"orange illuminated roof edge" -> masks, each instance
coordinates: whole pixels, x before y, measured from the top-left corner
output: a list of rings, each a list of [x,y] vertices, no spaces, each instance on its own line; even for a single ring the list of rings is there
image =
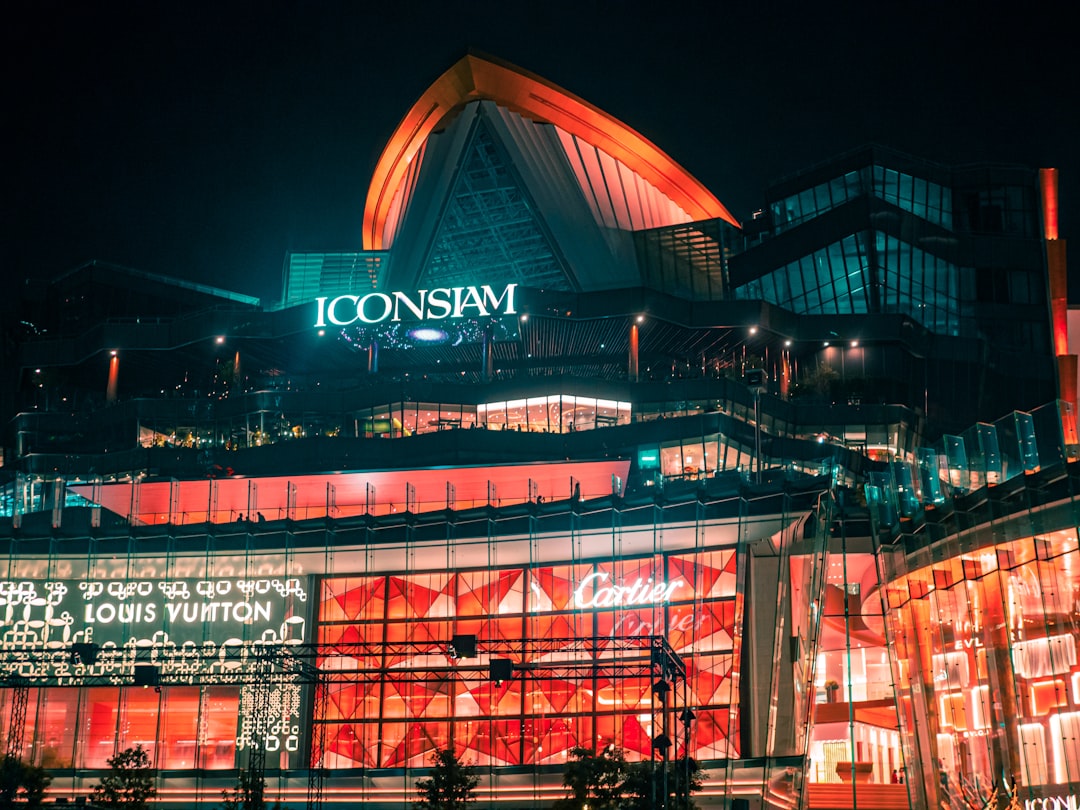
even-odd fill
[[[364,250],[386,250],[383,237],[389,212],[410,164],[429,135],[460,107],[474,100],[491,100],[530,119],[553,124],[614,157],[664,193],[694,220],[721,218],[739,228],[739,223],[719,200],[682,167],[642,135],[596,107],[544,79],[505,62],[470,54],[460,60],[435,81],[404,116],[383,150],[373,174],[365,206],[363,230]]]

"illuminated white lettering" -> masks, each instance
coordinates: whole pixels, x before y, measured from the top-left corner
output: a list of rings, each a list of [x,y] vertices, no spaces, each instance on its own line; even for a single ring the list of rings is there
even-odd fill
[[[416,292],[419,297],[419,303],[415,303],[403,292],[393,292],[394,302],[393,321],[397,322],[401,320],[399,309],[399,304],[404,303],[417,319],[423,319],[424,315],[425,299],[427,294],[427,290],[420,290]]]
[[[431,319],[440,320],[450,316],[452,309],[450,298],[452,292],[450,288],[437,288],[429,292],[428,299],[428,317]]]
[[[618,606],[640,606],[665,603],[670,600],[675,590],[683,584],[680,579],[671,583],[661,582],[654,584],[651,577],[643,582],[639,577],[631,586],[617,585],[613,584],[607,587],[597,587],[595,583],[607,583],[609,576],[606,572],[593,572],[585,577],[579,584],[573,595],[574,606],[585,608],[594,608]],[[590,585],[593,589],[591,596],[587,596]]]
[[[487,306],[493,311],[498,311],[503,304],[503,299],[507,300],[503,312],[508,315],[516,314],[514,302],[514,295],[517,285],[515,282],[507,285],[504,289],[502,296],[496,297],[490,286],[484,285],[482,288],[484,300]]]
[[[414,293],[395,291],[390,293],[372,292],[361,297],[354,295],[342,295],[331,299],[325,296],[316,298],[316,328],[323,328],[329,325],[346,326],[356,323],[374,324],[386,321],[399,322],[404,314],[418,320],[441,320],[446,318],[485,317],[495,314],[516,315],[515,295],[517,284],[508,284],[498,293],[489,285],[418,290]]]
[[[387,295],[383,293],[370,293],[359,300],[357,307],[357,318],[367,323],[379,323],[389,318],[394,309],[393,300]],[[383,312],[376,317],[368,317],[367,312],[367,302],[373,299],[377,299],[383,303]]]
[[[328,308],[327,317],[331,324],[344,326],[357,320],[355,315],[348,320],[341,320],[336,314],[336,306],[342,301],[349,301],[354,307],[358,307],[359,297],[350,295],[345,295],[334,299],[330,304]]]
[[[476,308],[478,317],[488,317],[488,312],[484,307],[482,298],[476,287],[470,287],[466,288],[455,288],[455,308],[454,317],[463,317],[465,308]]]

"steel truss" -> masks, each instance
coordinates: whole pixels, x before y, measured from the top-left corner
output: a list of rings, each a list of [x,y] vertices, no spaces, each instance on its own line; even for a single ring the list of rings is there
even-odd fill
[[[575,680],[599,677],[611,679],[646,678],[653,682],[653,728],[662,730],[653,740],[653,760],[659,755],[663,763],[663,797],[668,797],[668,767],[671,748],[678,749],[678,733],[672,738],[677,703],[681,702],[688,751],[690,712],[685,664],[663,636],[631,638],[558,638],[481,640],[471,636],[458,636],[467,641],[465,651],[444,642],[358,642],[323,644],[264,644],[254,641],[236,645],[121,647],[86,644],[0,651],[0,685],[11,690],[13,702],[7,745],[8,753],[21,753],[29,688],[116,686],[152,686],[158,689],[177,686],[238,686],[248,691],[250,742],[247,767],[251,795],[245,796],[245,806],[258,808],[262,804],[266,762],[266,739],[271,730],[271,689],[280,685],[311,686],[313,691],[312,724],[309,749],[307,810],[319,810],[323,798],[326,740],[326,713],[330,683],[371,681],[393,673],[395,679],[428,682],[455,678],[463,680],[508,680],[512,678]],[[386,658],[415,659],[421,662],[409,669],[386,668]],[[656,808],[667,807],[666,798],[657,797]],[[681,790],[676,776],[675,795]]]

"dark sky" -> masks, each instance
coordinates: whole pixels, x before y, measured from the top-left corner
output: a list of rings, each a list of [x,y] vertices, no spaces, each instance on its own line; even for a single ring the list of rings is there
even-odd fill
[[[1058,167],[1062,174],[1063,237],[1075,236],[1080,218],[1077,92],[1068,81],[1077,75],[1066,25],[1051,6],[1012,4],[1000,17],[990,4],[867,2],[847,5],[744,2],[661,3],[459,2],[318,3],[56,2],[33,0],[9,7],[3,33],[6,153],[2,266],[3,278],[50,277],[93,257],[276,300],[286,250],[359,250],[363,207],[372,169],[389,134],[420,93],[471,46],[531,70],[600,107],[650,138],[702,181],[741,219],[761,205],[767,183],[870,141],[944,163],[998,162]]]

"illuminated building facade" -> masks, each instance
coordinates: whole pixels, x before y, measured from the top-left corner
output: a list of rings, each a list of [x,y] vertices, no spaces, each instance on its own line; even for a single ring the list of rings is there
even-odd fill
[[[58,791],[82,796],[117,750],[140,743],[153,754],[163,799],[217,802],[242,767],[264,772],[270,793],[296,806],[315,799],[401,806],[436,748],[450,746],[480,768],[482,803],[542,808],[562,794],[562,770],[572,749],[620,745],[631,759],[698,759],[709,775],[698,801],[705,806],[964,807],[989,800],[1075,803],[1080,795],[1080,698],[1075,369],[1065,338],[1064,243],[1057,237],[1055,172],[1009,167],[946,169],[877,148],[862,149],[772,186],[761,215],[741,225],[694,177],[631,128],[543,79],[491,59],[469,55],[440,78],[405,115],[374,170],[357,252],[290,255],[280,304],[94,262],[27,294],[10,353],[0,549],[0,702],[9,751],[51,769]]]

